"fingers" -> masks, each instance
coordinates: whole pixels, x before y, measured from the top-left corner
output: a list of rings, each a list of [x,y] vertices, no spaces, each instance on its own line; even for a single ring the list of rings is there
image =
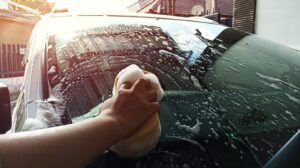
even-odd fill
[[[149,107],[151,110],[151,112],[156,113],[154,112],[159,112],[160,110],[160,104],[157,102],[151,102],[153,103],[149,103]]]
[[[149,91],[151,92],[147,92],[146,95],[146,100],[149,102],[155,102],[157,98],[157,93],[154,91]]]
[[[140,80],[136,81],[132,87],[132,91],[137,92],[142,95],[143,95],[143,96],[146,100],[148,102],[154,102],[158,100],[156,100],[157,98],[157,93],[151,88],[151,84],[150,81],[143,79],[138,79]]]
[[[148,81],[144,79],[138,79],[140,80],[136,81],[132,87],[133,91],[145,92],[146,91],[146,87],[149,85],[149,81]]]
[[[120,87],[119,89],[129,90],[132,86],[133,85],[129,82],[124,82]]]

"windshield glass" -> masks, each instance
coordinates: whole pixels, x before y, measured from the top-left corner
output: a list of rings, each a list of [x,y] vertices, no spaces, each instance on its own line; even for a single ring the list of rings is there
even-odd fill
[[[67,24],[70,28],[68,32],[63,32],[58,28],[51,29],[48,46],[48,73],[50,86],[53,88],[59,88],[59,92],[62,93],[64,98],[72,100],[67,102],[75,105],[68,106],[71,117],[75,117],[84,114],[101,101],[107,99],[110,95],[115,75],[122,69],[131,64],[136,64],[142,68],[158,75],[163,88],[166,90],[198,90],[202,89],[200,81],[190,71],[196,68],[187,69],[192,66],[207,46],[209,41],[213,40],[216,36],[226,28],[222,26],[218,26],[211,24],[198,24],[191,22],[171,20],[160,20],[149,18],[137,19],[139,18],[124,18],[86,17],[82,17],[82,19],[70,21],[63,18],[59,18],[49,25]],[[74,94],[83,95],[87,94],[88,99],[83,104],[80,96]],[[79,89],[77,88],[85,85],[85,89]],[[138,19],[142,22],[139,24],[135,23]],[[205,72],[205,68],[201,71]]]
[[[75,123],[97,115],[99,110],[98,105],[111,96],[115,76],[121,70],[131,64],[135,64],[144,69],[157,75],[165,92],[161,105],[160,117],[162,129],[161,142],[158,149],[169,149],[171,144],[173,149],[185,160],[193,159],[192,163],[173,161],[181,167],[184,165],[198,168],[200,164],[210,167],[240,167],[244,165],[251,167],[262,167],[295,132],[299,128],[300,122],[300,54],[295,51],[263,39],[221,26],[206,23],[147,18],[113,17],[83,17],[75,19],[58,18],[52,21],[50,25],[65,25],[70,28],[68,32],[60,32],[59,28],[50,28],[47,49],[48,81],[51,88],[51,94],[65,99],[65,112]],[[178,141],[177,145],[171,143],[163,143],[167,141],[171,142]],[[188,152],[194,157],[189,158]]]

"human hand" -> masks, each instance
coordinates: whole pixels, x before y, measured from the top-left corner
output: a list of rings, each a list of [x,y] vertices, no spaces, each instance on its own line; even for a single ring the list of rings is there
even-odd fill
[[[108,119],[115,123],[116,127],[116,141],[124,138],[128,136],[133,132],[155,113],[159,111],[160,107],[159,103],[155,101],[157,96],[155,90],[149,90],[150,82],[144,79],[140,79],[132,85],[129,83],[125,83],[121,86],[116,95],[111,98],[107,100],[101,105],[100,110],[101,112],[99,117]]]

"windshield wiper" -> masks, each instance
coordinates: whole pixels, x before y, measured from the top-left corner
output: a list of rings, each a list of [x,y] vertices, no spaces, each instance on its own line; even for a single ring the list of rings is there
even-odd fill
[[[300,130],[298,130],[298,131],[282,148],[275,154],[271,160],[267,162],[267,164],[262,168],[271,168],[292,167],[299,167],[300,163],[300,159],[299,161],[298,156],[300,149]]]

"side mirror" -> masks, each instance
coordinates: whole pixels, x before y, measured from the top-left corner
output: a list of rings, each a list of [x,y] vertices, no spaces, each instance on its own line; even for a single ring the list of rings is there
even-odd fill
[[[11,114],[10,97],[8,87],[4,84],[0,83],[0,134],[3,134],[7,132],[11,127]]]

